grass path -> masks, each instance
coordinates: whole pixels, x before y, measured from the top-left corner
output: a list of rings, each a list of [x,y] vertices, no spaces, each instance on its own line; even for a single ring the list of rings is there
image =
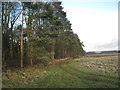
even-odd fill
[[[117,56],[112,56],[110,57],[84,57],[77,59],[71,60],[67,60],[63,62],[59,63],[55,65],[50,65],[47,67],[42,66],[40,65],[28,68],[25,68],[27,69],[21,71],[17,70],[15,71],[11,71],[7,73],[3,73],[3,87],[20,88],[59,88],[118,88],[117,67]]]

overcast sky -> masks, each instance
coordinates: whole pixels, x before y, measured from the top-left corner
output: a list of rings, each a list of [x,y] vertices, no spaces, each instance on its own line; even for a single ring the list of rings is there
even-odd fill
[[[72,24],[72,28],[75,33],[77,33],[81,41],[83,41],[84,45],[85,45],[84,50],[87,51],[94,51],[111,50],[117,50],[118,48],[118,1],[116,0],[81,0],[63,0],[62,2],[62,6],[65,8],[63,9],[66,13],[67,11],[67,16],[70,21]]]

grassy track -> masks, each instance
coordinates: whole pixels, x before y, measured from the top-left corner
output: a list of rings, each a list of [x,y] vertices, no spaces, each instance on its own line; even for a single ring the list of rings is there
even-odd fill
[[[25,68],[24,70],[20,71],[19,70],[11,71],[8,70],[7,73],[3,73],[3,87],[20,88],[25,88],[29,87],[34,88],[118,88],[118,67],[117,63],[118,57],[116,56],[109,56],[105,57],[84,57],[72,60],[67,60],[61,63],[54,65],[50,65],[47,67],[45,67],[41,65],[39,65],[32,67]]]

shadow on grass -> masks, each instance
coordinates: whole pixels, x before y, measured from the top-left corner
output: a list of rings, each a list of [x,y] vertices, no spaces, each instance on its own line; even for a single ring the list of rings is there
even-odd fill
[[[68,65],[69,66],[65,68],[65,67],[60,66],[61,69],[66,72],[72,75],[77,77],[78,79],[83,80],[84,80],[86,84],[87,80],[89,82],[96,83],[94,84],[102,83],[103,85],[107,85],[107,88],[109,84],[110,86],[109,87],[111,87],[111,86],[114,87],[118,87],[118,78],[117,77],[107,76],[99,74],[96,72],[96,74],[94,73],[87,72],[80,70],[77,69]]]

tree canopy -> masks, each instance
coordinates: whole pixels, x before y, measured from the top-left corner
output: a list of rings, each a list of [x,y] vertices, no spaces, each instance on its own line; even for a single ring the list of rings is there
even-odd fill
[[[2,19],[3,49],[3,63],[4,67],[9,66],[20,66],[20,62],[25,66],[28,65],[32,65],[38,63],[42,63],[45,65],[52,60],[56,59],[65,58],[76,57],[84,55],[85,51],[83,49],[83,43],[79,38],[77,34],[75,34],[71,28],[71,24],[72,25],[66,16],[66,12],[63,11],[63,8],[60,1],[58,2],[52,2],[48,1],[50,2],[36,2],[38,3],[30,2],[3,2],[2,5]],[[23,62],[21,62],[21,57],[19,56],[23,56]],[[21,50],[22,47],[22,52]]]

